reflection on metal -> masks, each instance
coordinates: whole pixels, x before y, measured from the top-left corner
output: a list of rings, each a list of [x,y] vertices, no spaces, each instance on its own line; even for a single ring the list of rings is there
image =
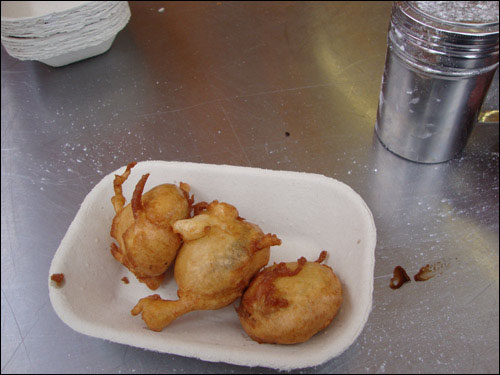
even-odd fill
[[[480,113],[478,117],[478,122],[485,123],[498,123],[499,121],[499,110],[491,110],[489,111],[485,111]]]
[[[339,32],[336,25],[342,22],[343,12],[347,12],[352,19],[362,19],[367,9],[360,8],[342,8],[337,11],[334,6],[323,8],[313,8],[309,28],[314,32],[313,45],[314,60],[327,82],[331,83],[332,88],[335,92],[331,106],[348,108],[349,112],[365,118],[374,119],[376,115],[376,101],[374,91],[366,89],[368,85],[372,86],[371,82],[375,81],[375,88],[379,87],[383,71],[381,65],[365,63],[369,61],[383,61],[385,54],[385,44],[375,42],[367,43],[362,53],[357,52],[356,46],[357,40],[355,35]],[[362,132],[373,129],[374,121],[362,123],[366,126],[351,129],[351,131],[358,131]],[[325,19],[324,11],[331,12],[329,20],[323,25],[319,25],[317,20]],[[389,23],[389,12],[379,14],[380,19],[386,17]],[[379,40],[385,42],[385,38]]]

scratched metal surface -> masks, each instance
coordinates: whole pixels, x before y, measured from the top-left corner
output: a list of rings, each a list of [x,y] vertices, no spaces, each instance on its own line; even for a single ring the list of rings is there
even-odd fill
[[[390,3],[221,3],[132,3],[132,19],[107,54],[56,70],[36,62],[23,62],[10,58],[2,48],[1,197],[1,373],[39,372],[84,373],[119,372],[182,373],[274,373],[270,369],[241,367],[155,353],[104,341],[75,333],[57,318],[49,302],[47,287],[49,263],[85,195],[104,175],[134,159],[156,159],[228,164],[319,173],[344,181],[361,194],[373,212],[378,230],[373,311],[362,334],[345,353],[321,366],[299,370],[303,373],[414,372],[499,372],[499,346],[498,169],[499,163],[498,124],[478,124],[462,157],[441,165],[419,165],[399,158],[384,149],[373,134],[379,89],[384,63]],[[442,274],[424,283],[411,282],[395,292],[388,287],[393,267],[400,264],[413,276],[422,265],[443,260],[447,265]],[[496,78],[496,99],[489,102],[494,107],[498,102],[498,82]]]

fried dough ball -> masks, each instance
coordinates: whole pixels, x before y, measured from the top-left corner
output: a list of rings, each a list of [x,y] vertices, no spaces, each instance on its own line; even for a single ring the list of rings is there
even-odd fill
[[[115,195],[111,200],[116,213],[112,223],[111,236],[120,244],[111,243],[111,254],[135,275],[139,281],[145,283],[152,291],[159,287],[164,277],[164,273],[173,261],[181,245],[181,239],[179,235],[173,232],[172,225],[176,220],[189,218],[192,207],[192,198],[189,198],[189,185],[181,182],[179,188],[172,184],[163,184],[155,187],[143,195],[143,190],[149,174],[143,175],[141,179],[136,186],[131,203],[125,206],[125,199],[122,193],[122,185],[127,179],[136,163],[134,162],[127,165],[124,175],[115,175],[114,186]]]
[[[329,266],[319,264],[326,258],[327,251],[323,251],[316,262],[308,262],[303,256],[295,262],[275,264],[262,270],[256,275],[243,295],[240,305],[237,310],[241,324],[248,335],[254,340],[260,343],[293,344],[307,341],[315,334],[328,326],[336,315],[341,305],[343,297],[340,281]]]
[[[281,245],[281,240],[276,235],[264,234],[259,227],[240,218],[237,209],[230,204],[214,201],[209,205],[204,202],[195,205],[195,217],[185,220],[180,220],[174,223],[174,232],[181,234],[184,241],[175,263],[174,276],[178,286],[178,300],[172,301],[162,300],[158,294],[141,299],[131,312],[135,316],[142,312],[142,318],[151,330],[160,331],[178,317],[193,310],[213,310],[225,307],[241,296],[251,277],[269,261],[270,246]]]

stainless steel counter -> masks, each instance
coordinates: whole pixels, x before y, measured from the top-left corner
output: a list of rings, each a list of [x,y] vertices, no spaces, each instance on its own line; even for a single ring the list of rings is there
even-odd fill
[[[391,3],[160,3],[131,4],[132,18],[107,54],[61,68],[51,68],[37,62],[24,62],[13,59],[2,48],[1,197],[1,372],[127,373],[273,373],[271,369],[242,367],[150,352],[89,337],[75,332],[57,318],[50,304],[47,287],[48,270],[53,255],[86,194],[106,174],[133,160],[161,159],[237,165],[318,173],[339,179],[358,191],[372,210],[378,230],[373,310],[362,334],[345,353],[321,366],[299,370],[303,373],[400,372],[499,372],[499,209],[499,124],[478,124],[462,157],[443,164],[425,165],[405,161],[384,149],[373,133],[384,61]],[[426,282],[412,282],[395,291],[388,288],[394,266],[402,265],[412,277],[422,266],[439,261],[447,264],[442,273]],[[495,99],[488,104],[498,107],[498,75]]]

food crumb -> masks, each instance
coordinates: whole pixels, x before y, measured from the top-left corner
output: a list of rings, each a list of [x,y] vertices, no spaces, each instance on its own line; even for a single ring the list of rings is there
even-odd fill
[[[396,266],[393,272],[393,277],[390,281],[390,288],[393,289],[398,289],[405,283],[410,281],[411,280],[406,271],[400,266]]]
[[[124,284],[129,284],[129,279],[126,277],[124,277],[121,279]]]
[[[289,132],[285,132],[285,136],[287,137],[291,135],[290,134]]]
[[[158,9],[159,14],[160,13],[163,13],[165,10],[165,8],[162,8]]]
[[[62,273],[58,274],[52,274],[51,276],[51,280],[55,282],[59,287],[62,286],[62,285],[64,281],[64,274]]]
[[[432,278],[438,274],[438,273],[442,273],[443,269],[447,266],[441,262],[436,262],[435,264],[431,265],[428,264],[421,268],[420,268],[419,272],[415,275],[414,276],[414,280],[417,281],[426,281]]]

